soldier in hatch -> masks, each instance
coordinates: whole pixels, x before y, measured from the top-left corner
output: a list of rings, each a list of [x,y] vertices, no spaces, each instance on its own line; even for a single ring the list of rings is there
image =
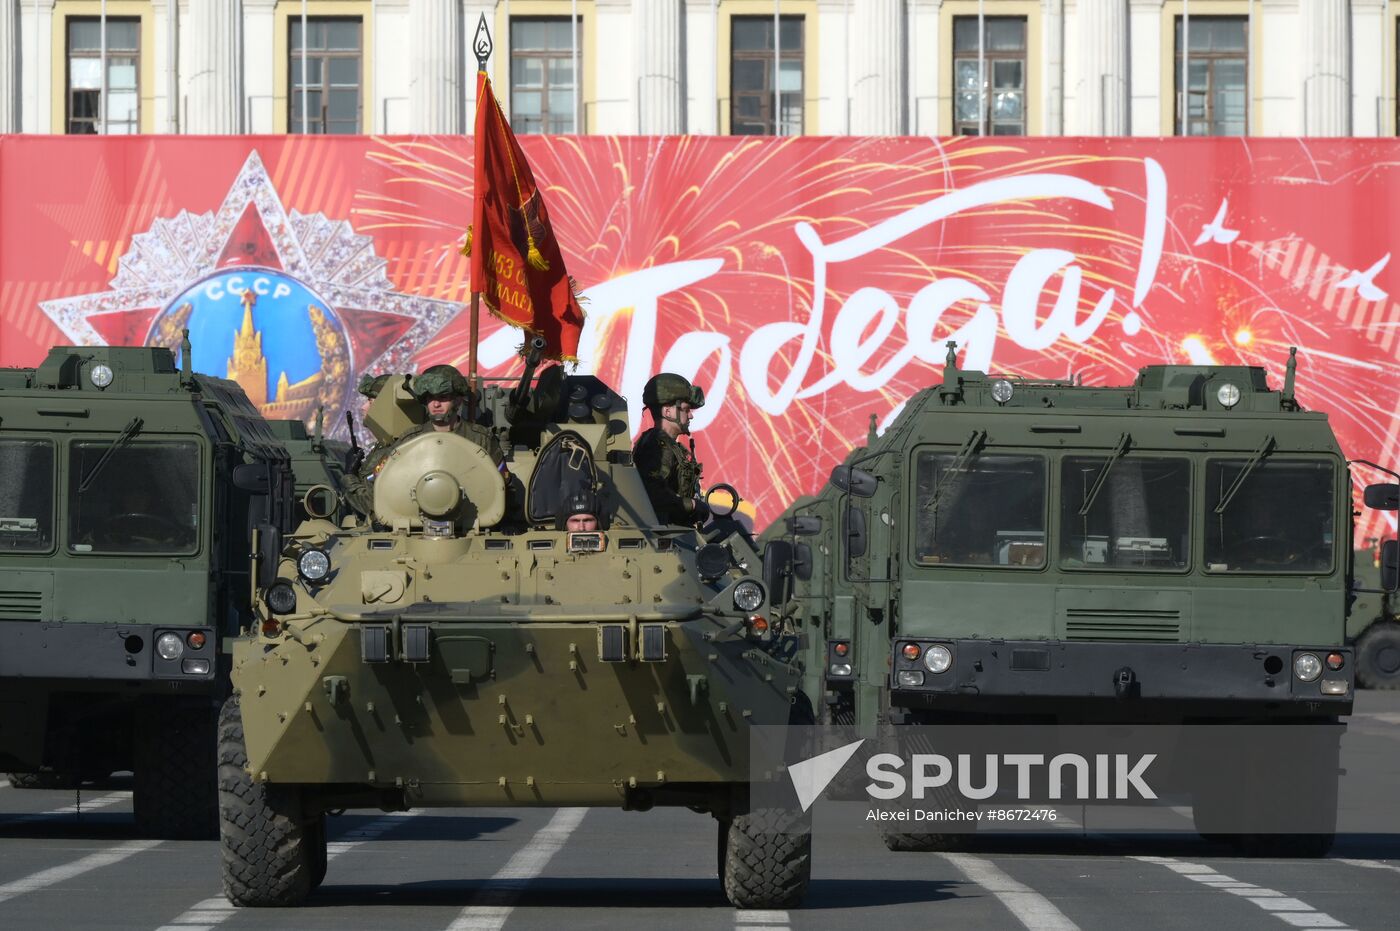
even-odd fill
[[[692,413],[704,404],[704,392],[674,373],[660,373],[648,381],[643,390],[643,404],[652,415],[654,426],[639,437],[634,447],[633,457],[659,519],[666,523],[700,526],[709,518],[709,507],[701,496],[701,467],[694,456],[693,445],[688,450],[678,439],[684,435],[688,436]]]
[[[454,366],[442,364],[430,367],[413,379],[412,392],[424,405],[428,415],[427,421],[398,437],[392,443],[372,449],[358,470],[345,478],[346,498],[361,514],[370,515],[373,509],[373,481],[391,452],[400,444],[416,436],[432,431],[457,433],[485,449],[496,465],[504,471],[503,454],[498,440],[491,429],[466,420],[463,409],[470,390],[467,380]]]

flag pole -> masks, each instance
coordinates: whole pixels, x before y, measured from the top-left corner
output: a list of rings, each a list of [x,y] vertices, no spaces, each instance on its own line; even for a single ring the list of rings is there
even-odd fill
[[[475,422],[477,411],[477,398],[481,391],[478,369],[478,354],[480,311],[480,292],[473,288],[471,293],[469,327],[469,383],[473,389],[469,397],[468,406],[470,420]],[[477,62],[479,72],[487,74],[488,62],[493,49],[493,45],[484,12],[480,16],[473,42],[473,49]],[[473,199],[480,196],[477,184],[474,180]],[[480,177],[480,165],[475,165],[476,179]],[[478,96],[476,107],[482,106],[483,102]]]

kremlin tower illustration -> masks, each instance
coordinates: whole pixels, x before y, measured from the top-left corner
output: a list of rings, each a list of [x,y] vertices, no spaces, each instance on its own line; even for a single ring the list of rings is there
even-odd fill
[[[268,363],[263,353],[262,340],[263,333],[254,326],[253,311],[257,298],[252,289],[243,291],[242,300],[244,310],[241,325],[234,338],[233,352],[227,362],[226,377],[239,383],[252,403],[266,417],[306,420],[310,417],[317,403],[323,375],[320,371],[297,383],[290,383],[285,371],[279,374],[275,397],[269,401],[267,383]],[[314,322],[322,317],[320,309],[312,305],[307,308]]]

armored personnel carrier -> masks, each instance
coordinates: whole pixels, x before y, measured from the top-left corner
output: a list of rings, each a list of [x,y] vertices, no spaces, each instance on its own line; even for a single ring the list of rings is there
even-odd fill
[[[233,646],[235,695],[224,705],[220,727],[220,807],[225,892],[237,906],[293,905],[301,902],[325,875],[325,812],[349,807],[392,810],[438,806],[601,806],[642,810],[661,805],[689,807],[718,819],[720,881],[731,902],[746,907],[778,907],[797,903],[808,883],[810,838],[788,814],[748,806],[750,728],[811,720],[793,656],[796,641],[770,625],[771,605],[751,540],[723,513],[705,532],[659,523],[632,462],[625,402],[601,382],[553,367],[509,390],[488,386],[476,419],[496,430],[507,456],[499,468],[482,448],[460,434],[426,431],[398,440],[426,418],[402,374],[375,381],[364,422],[387,452],[372,478],[373,512],[356,525],[311,519],[259,558],[254,628]],[[594,529],[566,530],[566,504],[582,494],[596,500]]]
[[[300,424],[269,425],[236,383],[177,369],[173,353],[165,348],[55,347],[36,369],[0,369],[0,765],[17,785],[66,784],[134,769],[134,807],[139,833],[163,837],[206,837],[218,829],[214,747],[217,708],[228,691],[228,660],[220,645],[248,623],[251,609],[248,553],[255,531],[268,538],[292,526],[292,452],[297,450],[305,483],[335,482],[322,447]]]
[[[1352,479],[1325,414],[1303,411],[1294,397],[1294,358],[1281,391],[1270,388],[1260,367],[1152,366],[1125,388],[995,377],[959,369],[951,346],[941,384],[916,394],[886,432],[851,453],[819,495],[795,503],[765,535],[815,554],[812,573],[799,573],[793,604],[802,626],[813,633],[807,687],[820,706],[870,729],[893,723],[1257,722],[1330,723],[1351,712],[1356,661],[1345,632],[1351,583]],[[1394,509],[1394,484],[1368,488],[1367,506]],[[1395,590],[1395,540],[1383,546],[1387,588]],[[1336,757],[1305,761],[1335,786]],[[1331,840],[1319,832],[1296,849],[1320,853]],[[890,846],[915,849],[920,839],[901,835]],[[928,847],[948,840],[927,834]]]

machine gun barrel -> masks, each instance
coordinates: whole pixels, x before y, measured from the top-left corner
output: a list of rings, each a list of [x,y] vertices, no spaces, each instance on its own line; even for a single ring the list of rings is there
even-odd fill
[[[529,341],[526,355],[525,366],[519,383],[510,395],[507,416],[511,423],[519,422],[527,410],[531,394],[530,385],[541,360],[546,341],[541,337],[536,336]]]

